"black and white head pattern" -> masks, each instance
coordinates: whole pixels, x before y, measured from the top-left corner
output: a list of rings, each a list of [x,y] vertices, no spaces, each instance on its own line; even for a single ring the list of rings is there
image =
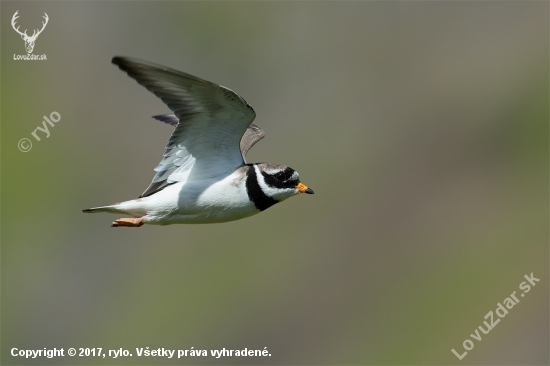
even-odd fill
[[[261,212],[277,203],[282,201],[292,196],[300,193],[296,187],[300,183],[298,172],[289,167],[268,163],[260,163],[256,164],[249,164],[248,166],[246,186],[247,192],[250,199]]]

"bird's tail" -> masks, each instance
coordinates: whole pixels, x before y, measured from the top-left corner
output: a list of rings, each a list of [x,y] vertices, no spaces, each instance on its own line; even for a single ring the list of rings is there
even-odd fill
[[[142,202],[138,200],[132,200],[112,205],[96,207],[83,210],[84,213],[96,213],[100,212],[119,213],[130,215],[136,217],[141,217],[147,214],[147,210],[141,206]]]
[[[111,205],[107,206],[104,206],[86,209],[83,210],[84,213],[95,213],[102,212],[121,213],[126,213],[118,208],[116,207],[119,205]]]

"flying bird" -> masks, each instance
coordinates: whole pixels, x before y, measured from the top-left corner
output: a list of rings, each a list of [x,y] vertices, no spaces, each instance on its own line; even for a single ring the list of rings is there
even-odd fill
[[[292,196],[302,193],[313,194],[313,190],[301,183],[298,172],[287,166],[269,163],[246,163],[245,157],[250,148],[265,136],[264,130],[252,123],[256,115],[254,109],[242,98],[230,89],[171,68],[129,57],[113,57],[112,62],[165,103],[174,114],[152,116],[157,120],[175,127],[166,147],[162,160],[155,169],[156,173],[150,185],[138,198],[120,203],[82,210],[87,213],[107,212],[128,215],[133,217],[114,220],[112,227],[138,227],[144,224],[158,225],[219,223],[242,219],[256,214]]]

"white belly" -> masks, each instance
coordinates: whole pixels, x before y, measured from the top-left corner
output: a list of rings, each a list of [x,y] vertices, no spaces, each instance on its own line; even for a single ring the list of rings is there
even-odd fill
[[[221,181],[197,181],[182,183],[176,183],[148,197],[122,203],[121,206],[127,204],[132,206],[131,211],[144,213],[144,223],[163,225],[181,223],[218,223],[236,220],[251,216],[260,212],[250,200],[243,180],[237,182],[232,175]]]

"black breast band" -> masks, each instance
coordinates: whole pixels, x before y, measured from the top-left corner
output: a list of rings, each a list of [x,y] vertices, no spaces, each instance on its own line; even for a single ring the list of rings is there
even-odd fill
[[[257,209],[263,211],[270,207],[279,202],[276,200],[268,196],[264,193],[259,185],[258,180],[256,174],[254,165],[250,164],[252,165],[248,165],[247,177],[246,184],[246,188],[249,199],[254,203]]]

